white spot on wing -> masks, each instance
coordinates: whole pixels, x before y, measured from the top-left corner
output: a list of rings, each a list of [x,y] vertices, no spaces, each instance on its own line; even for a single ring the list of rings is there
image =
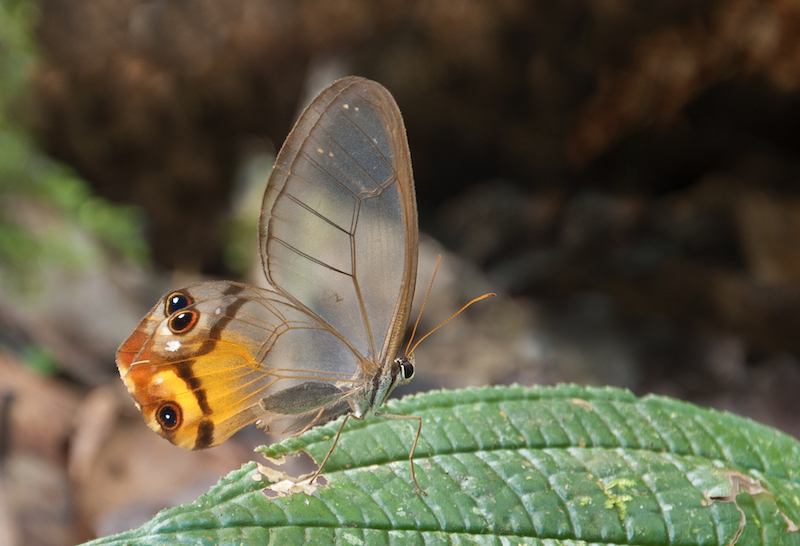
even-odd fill
[[[169,352],[175,352],[179,350],[181,346],[181,342],[177,340],[172,340],[166,343],[166,350]]]

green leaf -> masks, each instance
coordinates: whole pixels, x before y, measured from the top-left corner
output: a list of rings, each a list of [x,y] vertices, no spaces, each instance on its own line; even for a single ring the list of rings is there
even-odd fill
[[[428,494],[419,493],[411,480],[408,457],[417,422],[374,418],[349,421],[322,475],[330,483],[311,492],[269,499],[265,488],[270,485],[253,462],[230,474],[193,504],[165,510],[141,528],[90,543],[94,544],[291,544],[304,542],[354,544],[533,544],[552,546],[586,544],[687,545],[800,544],[800,443],[787,435],[744,418],[661,397],[637,398],[625,390],[568,386],[550,387],[505,387],[433,392],[389,402],[386,413],[421,416],[424,424],[414,459],[418,481]],[[319,462],[326,454],[339,427],[338,421],[261,450],[272,458],[305,450]]]

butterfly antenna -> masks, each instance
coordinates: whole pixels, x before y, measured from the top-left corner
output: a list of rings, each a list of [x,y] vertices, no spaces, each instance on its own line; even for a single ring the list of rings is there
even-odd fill
[[[414,325],[413,329],[406,348],[405,356],[410,356],[409,349],[416,333],[422,314],[425,308],[431,292],[435,278],[438,272],[441,261],[441,255],[439,255],[435,266],[433,274],[419,313]],[[417,342],[414,346],[415,349],[419,342]],[[426,334],[422,339],[427,336]]]
[[[456,317],[473,304],[485,299],[496,296],[496,293],[488,293],[473,299],[452,315],[423,336],[411,346],[419,324],[421,317],[431,293],[432,287],[441,262],[441,255],[439,255],[436,264],[433,275],[424,299],[418,316],[415,322],[406,350],[406,356],[410,356],[421,342],[440,328]]]
[[[413,354],[418,345],[424,340],[440,328],[456,317],[473,304],[488,298],[496,296],[496,293],[487,293],[470,301],[444,321],[427,333],[415,343],[407,355]]]

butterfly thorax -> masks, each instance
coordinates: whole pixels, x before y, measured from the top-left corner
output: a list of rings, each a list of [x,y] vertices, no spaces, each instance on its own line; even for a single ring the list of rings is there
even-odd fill
[[[352,403],[353,416],[359,419],[375,413],[398,385],[407,384],[414,378],[414,355],[396,357],[390,365],[384,366],[379,373],[374,376],[370,384],[359,398]]]

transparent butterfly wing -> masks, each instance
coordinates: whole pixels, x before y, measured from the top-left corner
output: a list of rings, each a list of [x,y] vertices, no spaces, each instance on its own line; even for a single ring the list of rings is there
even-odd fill
[[[337,332],[364,360],[363,366],[377,368],[395,357],[403,338],[413,296],[416,277],[418,233],[416,205],[410,157],[401,114],[389,92],[379,84],[354,76],[337,81],[312,102],[301,116],[279,154],[264,197],[260,227],[260,246],[265,273],[272,286]],[[364,373],[378,373],[375,368]]]

